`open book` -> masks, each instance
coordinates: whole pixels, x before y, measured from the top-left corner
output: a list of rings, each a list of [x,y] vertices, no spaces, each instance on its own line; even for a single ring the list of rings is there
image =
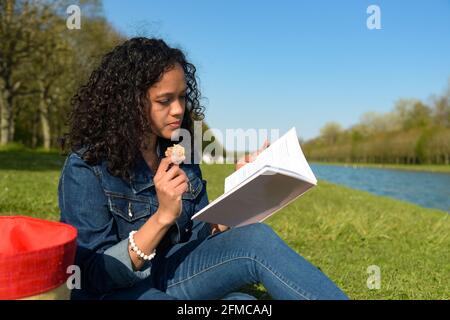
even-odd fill
[[[225,179],[225,193],[210,203],[191,218],[197,220],[226,225],[230,227],[238,227],[257,222],[261,222],[303,194],[317,184],[317,180],[307,162],[301,149],[295,128],[294,127],[259,154],[257,158],[239,169]]]

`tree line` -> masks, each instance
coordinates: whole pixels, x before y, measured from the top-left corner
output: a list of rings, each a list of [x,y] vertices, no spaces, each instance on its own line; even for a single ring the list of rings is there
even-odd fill
[[[372,112],[365,113],[357,124],[347,129],[343,129],[340,124],[333,122],[328,123],[320,130],[320,134],[317,138],[304,142],[302,146],[309,160],[328,162],[377,163],[416,164],[450,164],[450,82],[448,88],[443,94],[432,96],[428,104],[418,99],[401,99],[396,102],[392,111],[384,114]]]
[[[36,0],[0,0],[0,146],[14,142],[18,142],[32,148],[41,147],[48,149],[57,145],[57,140],[64,132],[71,99],[77,89],[86,79],[103,54],[122,41],[124,37],[111,26],[101,14],[102,6],[100,0],[80,0],[78,4],[81,10],[81,29],[69,29],[66,24],[68,16],[66,10],[74,1],[58,0],[54,1]]]

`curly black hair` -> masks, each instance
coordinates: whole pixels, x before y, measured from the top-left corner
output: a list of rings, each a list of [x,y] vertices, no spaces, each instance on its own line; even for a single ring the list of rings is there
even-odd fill
[[[187,61],[184,53],[179,49],[170,47],[161,39],[139,37],[130,39],[119,45],[103,57],[100,64],[91,74],[86,84],[81,86],[71,100],[71,109],[68,122],[69,130],[61,141],[63,150],[67,148],[74,152],[84,147],[83,159],[90,164],[97,164],[104,160],[108,160],[108,168],[112,175],[129,180],[131,171],[134,167],[142,145],[146,145],[145,137],[151,132],[150,125],[145,111],[150,102],[147,95],[148,89],[162,78],[163,73],[174,67],[176,63],[180,64],[184,71],[187,85],[186,100],[186,108],[181,127],[188,130],[193,137],[193,121],[204,119],[204,107],[200,105],[200,93],[197,83],[195,66]],[[168,146],[172,143],[158,136],[158,142],[162,145]]]

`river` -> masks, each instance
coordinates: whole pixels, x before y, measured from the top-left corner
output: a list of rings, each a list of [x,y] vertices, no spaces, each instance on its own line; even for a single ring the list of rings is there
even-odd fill
[[[450,174],[442,173],[417,172],[413,171],[385,169],[320,164],[311,164],[311,168],[318,179],[322,179],[330,182],[347,186],[356,189],[367,191],[378,195],[387,196],[417,204],[424,207],[440,209],[450,213]]]

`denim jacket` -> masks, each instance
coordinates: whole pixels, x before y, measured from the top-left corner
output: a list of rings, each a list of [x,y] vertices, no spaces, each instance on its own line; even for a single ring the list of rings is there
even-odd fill
[[[77,296],[85,297],[84,293],[99,296],[121,288],[131,287],[137,282],[146,278],[151,274],[153,260],[145,263],[139,271],[134,271],[128,252],[128,238],[130,231],[139,229],[158,209],[158,201],[153,180],[154,175],[141,155],[131,175],[130,184],[121,178],[111,175],[107,169],[107,162],[104,161],[97,165],[88,165],[83,159],[84,148],[79,151],[70,153],[62,169],[58,187],[58,197],[61,216],[61,221],[72,225],[78,229],[76,262],[81,271],[81,290],[73,290],[72,297],[78,291]],[[159,254],[176,244],[186,242],[191,236],[193,223],[190,217],[209,203],[206,188],[206,182],[203,178],[198,164],[181,164],[180,168],[184,170],[189,180],[189,190],[182,195],[182,213],[165,235],[156,249]]]

